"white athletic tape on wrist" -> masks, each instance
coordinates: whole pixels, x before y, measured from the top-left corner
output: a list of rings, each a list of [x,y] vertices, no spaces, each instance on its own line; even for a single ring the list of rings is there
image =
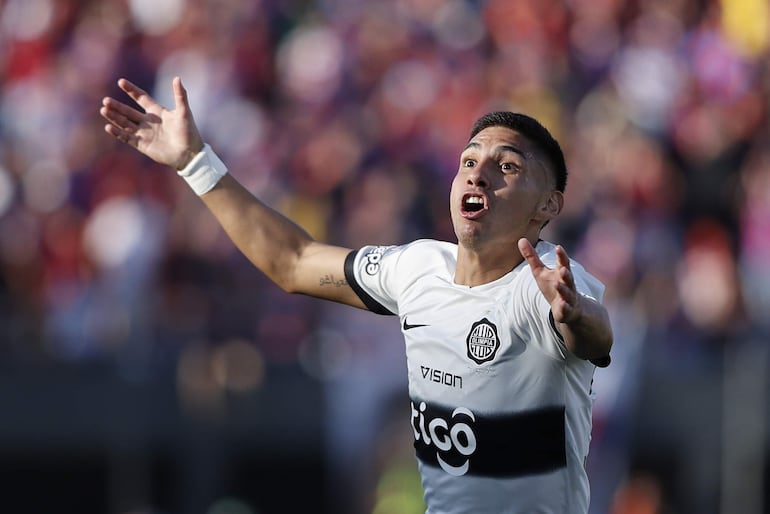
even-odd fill
[[[202,150],[181,170],[177,172],[189,185],[196,194],[200,196],[210,191],[228,171],[227,167],[214,152],[208,144],[205,144]]]

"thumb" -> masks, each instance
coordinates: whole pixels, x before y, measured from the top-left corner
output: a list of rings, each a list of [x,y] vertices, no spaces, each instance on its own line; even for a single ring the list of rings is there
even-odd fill
[[[175,76],[172,82],[173,96],[174,94],[175,109],[187,110],[189,108],[187,92],[183,85],[180,76]]]
[[[518,242],[518,247],[521,254],[530,266],[533,272],[545,267],[536,252],[533,246],[527,238],[521,238]]]

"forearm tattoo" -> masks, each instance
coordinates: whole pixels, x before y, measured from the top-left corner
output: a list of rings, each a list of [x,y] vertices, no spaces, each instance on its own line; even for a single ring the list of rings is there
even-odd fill
[[[319,280],[319,286],[333,286],[338,288],[343,287],[348,285],[347,279],[341,278],[337,278],[332,274],[327,274],[320,277]]]

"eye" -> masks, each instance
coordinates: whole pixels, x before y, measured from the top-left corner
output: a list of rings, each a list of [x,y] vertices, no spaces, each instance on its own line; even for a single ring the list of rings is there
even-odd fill
[[[463,161],[463,167],[470,168],[475,167],[476,163],[477,162],[472,159],[467,159]]]
[[[519,171],[520,171],[520,166],[518,164],[509,162],[504,162],[500,164],[500,169],[505,173],[515,173]]]

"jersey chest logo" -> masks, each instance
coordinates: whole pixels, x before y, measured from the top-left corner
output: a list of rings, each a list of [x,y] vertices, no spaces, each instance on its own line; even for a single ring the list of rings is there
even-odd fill
[[[499,339],[496,326],[485,317],[472,325],[469,333],[466,339],[468,357],[478,364],[490,361],[494,358],[500,346],[500,339]]]

